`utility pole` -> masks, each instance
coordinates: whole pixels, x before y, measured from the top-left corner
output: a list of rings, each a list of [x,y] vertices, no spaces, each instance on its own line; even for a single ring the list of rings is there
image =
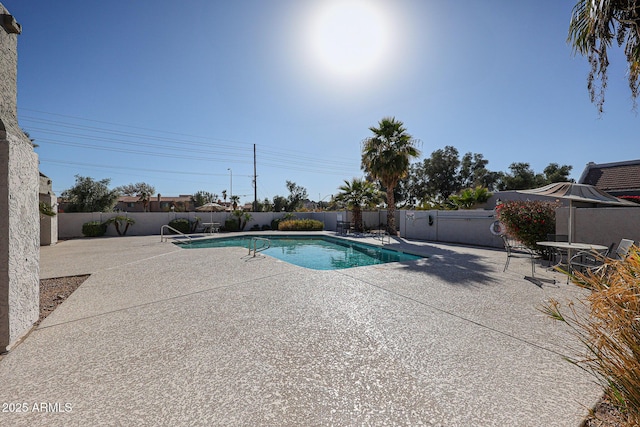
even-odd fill
[[[230,200],[231,204],[233,203],[232,200],[233,196],[232,181],[232,169],[230,168],[226,169],[230,172]]]
[[[258,208],[257,189],[257,176],[256,171],[257,173],[256,166],[256,144],[253,144],[254,164],[254,174],[253,178],[254,194],[254,201],[253,212],[257,212]]]

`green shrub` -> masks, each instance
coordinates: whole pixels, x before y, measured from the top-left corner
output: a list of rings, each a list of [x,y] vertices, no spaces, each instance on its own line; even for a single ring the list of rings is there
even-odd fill
[[[47,216],[51,217],[56,216],[56,212],[50,204],[43,202],[39,202],[39,211],[41,215]]]
[[[271,230],[271,226],[267,224],[263,224],[265,225],[262,225],[261,229],[263,230],[261,231]]]
[[[279,226],[280,222],[294,219],[296,215],[290,212],[286,212],[282,217],[274,219],[271,221],[270,228],[273,230],[279,230]]]
[[[547,234],[551,234],[555,233],[555,211],[559,206],[557,203],[540,201],[507,201],[496,208],[499,221],[505,225],[508,235],[520,241],[529,248],[539,253],[543,253],[544,249],[535,244],[538,241],[543,241],[547,240]]]
[[[254,224],[250,229],[250,231],[260,231],[260,225],[256,224]]]
[[[102,223],[98,221],[90,221],[82,225],[82,234],[86,237],[98,237],[102,236],[106,233],[107,227],[107,223]]]
[[[191,228],[189,220],[184,218],[178,218],[180,219],[175,219],[170,221],[168,225],[178,231],[184,234],[189,234],[191,230]]]
[[[321,221],[310,219],[295,219],[291,220],[284,220],[279,222],[278,229],[282,231],[319,231],[323,230],[324,225]]]
[[[239,221],[237,217],[230,217],[225,220],[224,229],[226,231],[238,231],[240,230],[239,225]]]
[[[238,230],[242,231],[245,227],[248,222],[252,220],[252,216],[250,213],[241,211],[242,210],[236,210],[232,212],[233,217],[237,218],[238,226]]]
[[[633,247],[626,259],[620,261],[606,260],[603,268],[583,274],[576,273],[578,285],[586,287],[592,291],[586,298],[580,301],[584,307],[575,307],[573,303],[569,303],[568,307],[562,308],[559,302],[553,299],[541,310],[553,319],[566,323],[582,344],[582,350],[565,359],[595,376],[603,388],[608,398],[626,420],[622,425],[635,426],[640,425],[640,331],[638,315],[640,311],[640,253],[637,247]]]

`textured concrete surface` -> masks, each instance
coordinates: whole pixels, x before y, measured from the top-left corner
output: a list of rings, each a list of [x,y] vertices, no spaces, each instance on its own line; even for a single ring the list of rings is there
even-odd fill
[[[20,128],[17,118],[17,66],[18,62],[16,25],[6,25],[7,18],[11,18],[8,11],[0,3],[0,87],[0,228],[1,232],[0,247],[0,351],[11,348],[30,328],[34,321],[38,319],[39,290],[38,286],[39,226],[38,193],[38,159],[31,142]]]
[[[530,267],[526,259],[513,259],[507,273],[502,272],[506,255],[501,251],[397,240],[391,245],[430,255],[423,260],[333,271],[311,271],[267,257],[247,258],[244,248],[184,250],[151,236],[72,240],[41,248],[42,278],[91,272],[91,277],[18,346],[0,361],[0,403],[20,404],[25,413],[0,412],[0,425],[149,425],[256,425],[307,426],[324,425],[529,426],[577,426],[601,393],[590,377],[561,359],[573,341],[564,328],[545,318],[537,309],[547,298],[576,298],[580,291],[564,282],[539,288],[522,278]]]

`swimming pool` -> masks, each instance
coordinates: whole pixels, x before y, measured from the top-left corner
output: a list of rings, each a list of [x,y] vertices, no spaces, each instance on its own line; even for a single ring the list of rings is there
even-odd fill
[[[321,270],[332,270],[394,262],[413,261],[424,257],[352,241],[324,236],[285,236],[261,235],[254,237],[266,238],[270,239],[270,248],[260,252],[289,263],[310,269]],[[252,236],[242,236],[196,240],[190,243],[184,243],[179,246],[188,249],[219,247],[249,247]]]

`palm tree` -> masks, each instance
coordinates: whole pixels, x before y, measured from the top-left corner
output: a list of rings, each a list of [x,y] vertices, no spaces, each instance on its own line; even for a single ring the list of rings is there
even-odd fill
[[[368,128],[374,135],[363,141],[362,156],[362,169],[375,179],[379,180],[381,184],[386,190],[386,195],[388,208],[387,215],[387,231],[392,235],[396,235],[395,220],[395,204],[394,191],[399,181],[407,175],[411,158],[419,156],[420,152],[416,147],[419,142],[407,133],[402,122],[397,120],[393,117],[386,117],[379,121],[378,126]]]
[[[138,201],[141,201],[143,205],[143,211],[146,212],[148,211],[148,206],[150,202],[150,193],[144,191],[139,194],[139,198]]]
[[[492,194],[485,187],[477,186],[474,188],[467,188],[455,195],[450,195],[448,199],[456,209],[473,209],[477,204],[486,203]]]
[[[234,211],[238,209],[237,208],[239,201],[240,197],[236,195],[234,195],[230,197],[230,201],[232,205]]]
[[[381,199],[378,191],[374,184],[363,179],[353,178],[351,182],[345,180],[343,185],[338,188],[341,192],[336,195],[335,200],[345,202],[348,208],[352,209],[355,231],[358,232],[363,232],[362,209],[375,206]]]
[[[640,4],[635,0],[599,1],[587,0],[578,0],[573,9],[570,24],[568,42],[573,46],[574,52],[586,56],[591,64],[591,68],[588,78],[588,88],[591,98],[591,102],[595,103],[601,114],[603,110],[604,94],[607,84],[607,70],[609,63],[607,50],[614,40],[621,46],[625,44],[624,50],[628,65],[628,82],[632,97],[633,105],[635,109],[639,89],[640,77]],[[600,83],[599,89],[596,83],[597,79]]]

